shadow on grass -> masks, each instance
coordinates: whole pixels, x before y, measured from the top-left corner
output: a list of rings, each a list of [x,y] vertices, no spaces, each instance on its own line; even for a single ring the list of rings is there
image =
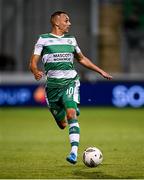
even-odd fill
[[[84,168],[79,170],[74,170],[73,172],[74,176],[76,176],[81,179],[119,179],[119,177],[114,176],[106,174],[104,174],[104,173],[100,171],[96,171],[94,168],[92,172],[92,168],[91,170],[90,168],[91,171],[88,171],[88,170]]]
[[[75,179],[119,179],[121,178],[117,176],[113,176],[109,174],[105,174],[104,172],[100,171],[98,167],[96,168],[88,168],[84,166],[80,165],[76,165],[75,168],[72,164],[72,166],[60,166],[65,169],[66,172],[68,168],[71,173],[71,176]],[[69,177],[66,178],[69,179]]]

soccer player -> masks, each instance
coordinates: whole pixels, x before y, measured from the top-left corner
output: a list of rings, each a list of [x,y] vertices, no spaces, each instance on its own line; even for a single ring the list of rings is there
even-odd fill
[[[35,45],[34,52],[31,58],[30,63],[30,69],[34,76],[36,80],[40,80],[44,74],[38,67],[38,63],[41,58],[44,65],[45,74],[46,78],[46,86],[45,90],[46,94],[46,100],[49,108],[58,126],[63,130],[69,124],[69,137],[71,146],[71,150],[69,155],[67,156],[66,160],[74,165],[77,161],[77,156],[78,148],[80,137],[80,129],[77,116],[79,115],[79,110],[77,106],[79,102],[79,85],[80,87],[79,77],[74,67],[73,62],[76,58],[78,62],[84,66],[98,73],[108,80],[112,80],[112,76],[107,73],[91,62],[88,58],[84,56],[80,49],[74,36],[69,35],[67,34],[71,25],[70,19],[67,13],[61,11],[57,11],[51,15],[50,21],[52,26],[51,32],[44,34],[40,35],[38,40]]]

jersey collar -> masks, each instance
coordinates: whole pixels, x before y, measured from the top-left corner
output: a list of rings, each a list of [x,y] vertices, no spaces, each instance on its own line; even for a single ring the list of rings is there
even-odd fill
[[[60,38],[64,37],[64,34],[61,36],[56,35],[52,33],[48,33],[51,35],[55,37]]]

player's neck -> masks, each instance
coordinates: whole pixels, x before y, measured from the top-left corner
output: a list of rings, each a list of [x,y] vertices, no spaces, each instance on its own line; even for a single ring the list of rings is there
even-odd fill
[[[58,30],[53,29],[50,33],[56,36],[64,36],[64,33]]]

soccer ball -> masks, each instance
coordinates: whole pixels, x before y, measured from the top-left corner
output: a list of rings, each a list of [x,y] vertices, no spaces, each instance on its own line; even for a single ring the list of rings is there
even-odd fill
[[[101,164],[103,160],[103,156],[102,152],[97,148],[95,147],[90,147],[86,149],[85,150],[83,153],[83,161],[86,166],[91,167],[96,167],[100,164]]]

